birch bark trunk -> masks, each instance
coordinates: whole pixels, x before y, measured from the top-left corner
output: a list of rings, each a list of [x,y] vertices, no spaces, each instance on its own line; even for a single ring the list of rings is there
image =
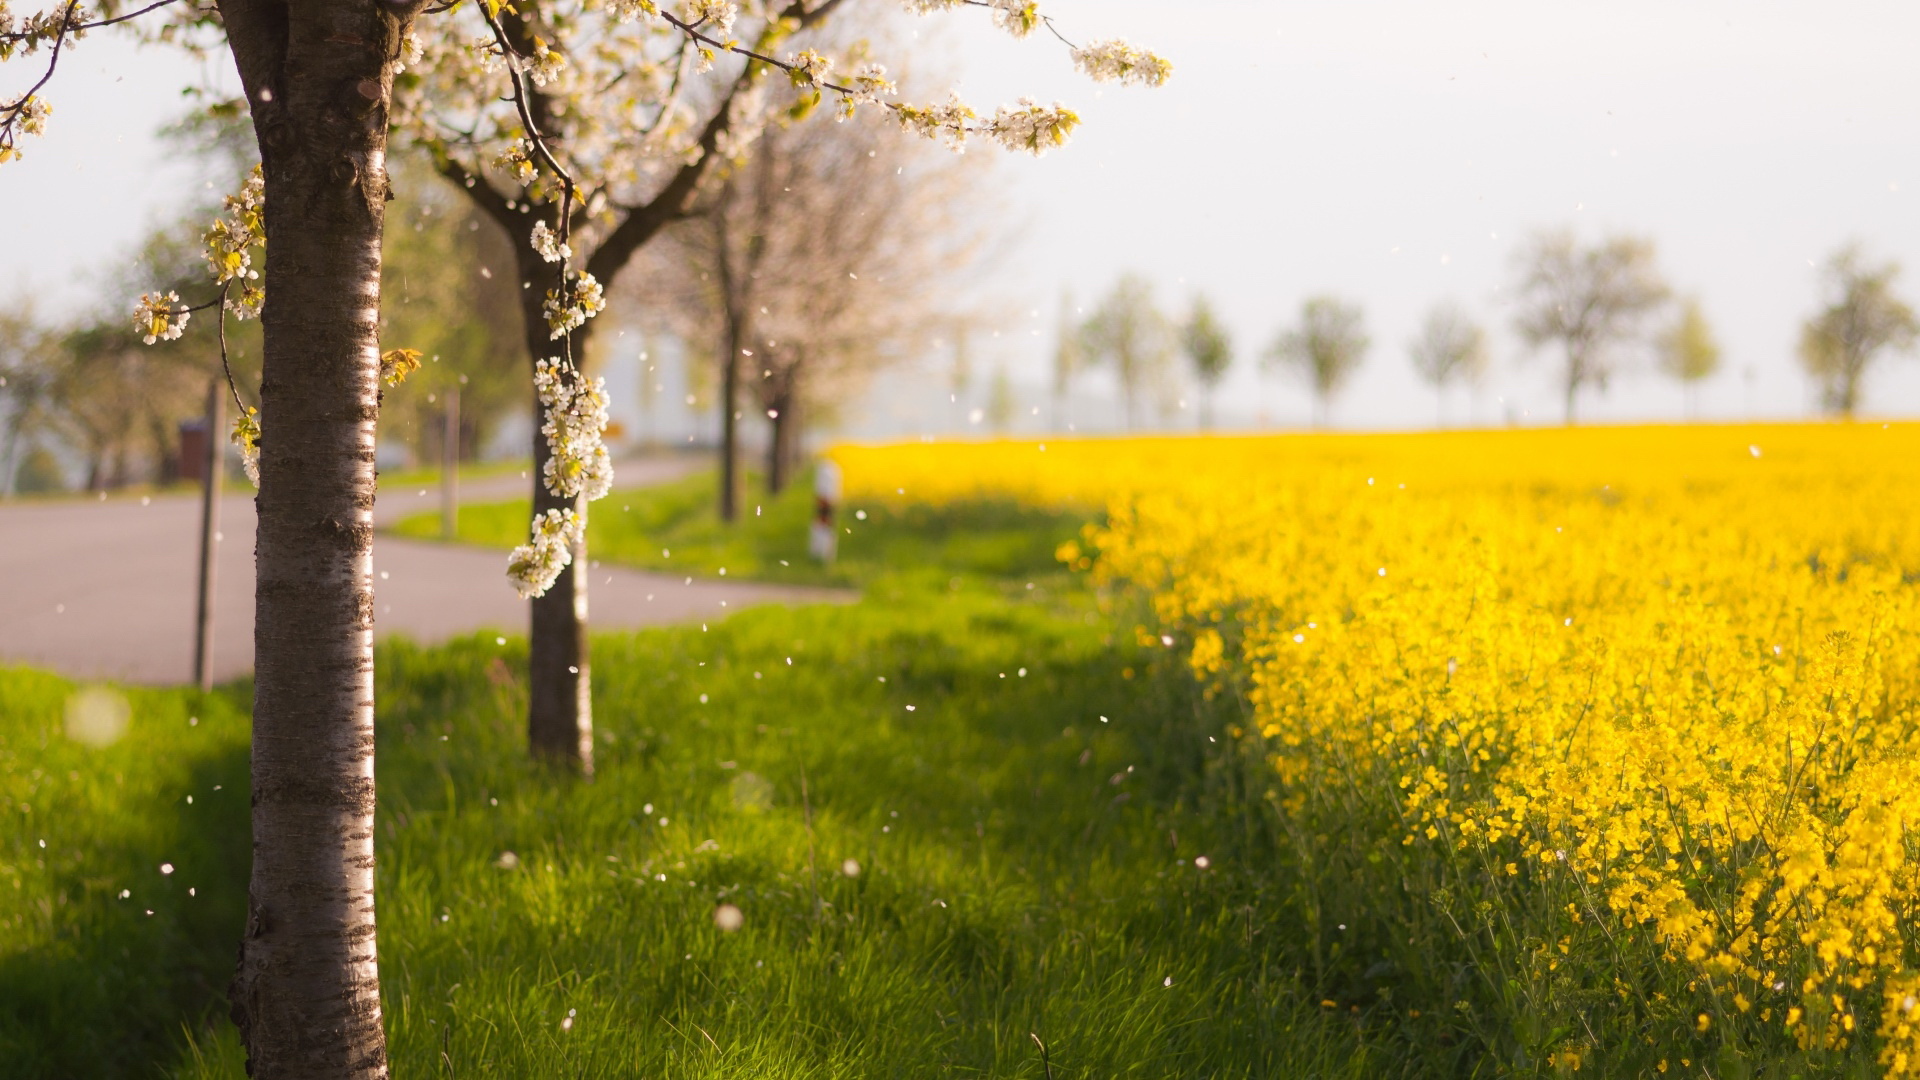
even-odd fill
[[[388,181],[385,158],[391,61],[416,6],[365,0],[220,0],[219,8],[252,112],[265,178],[267,246],[256,569],[255,691],[252,751],[252,865],[247,922],[230,997],[253,1077],[384,1079],[388,1074],[375,950],[372,518],[378,389],[381,246]]]

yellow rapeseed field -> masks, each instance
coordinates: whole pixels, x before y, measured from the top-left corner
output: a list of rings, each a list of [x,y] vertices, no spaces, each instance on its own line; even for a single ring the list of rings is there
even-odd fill
[[[1618,428],[1358,436],[1095,439],[840,448],[850,497],[939,501],[987,496],[1106,507],[1105,519],[1061,555],[1102,582],[1135,586],[1151,604],[1142,640],[1173,639],[1202,681],[1248,702],[1241,738],[1262,763],[1270,800],[1307,861],[1330,859],[1328,833],[1345,825],[1388,833],[1409,883],[1417,865],[1441,915],[1469,941],[1508,940],[1508,953],[1477,958],[1527,995],[1573,978],[1590,993],[1669,1003],[1688,1032],[1782,1040],[1812,1061],[1869,1058],[1888,1076],[1920,1074],[1920,979],[1914,946],[1920,807],[1920,610],[1920,426],[1868,424]],[[1552,1032],[1549,1061],[1575,1069],[1606,1040],[1577,1030]],[[1635,950],[1675,976],[1671,986],[1636,982],[1621,973]]]

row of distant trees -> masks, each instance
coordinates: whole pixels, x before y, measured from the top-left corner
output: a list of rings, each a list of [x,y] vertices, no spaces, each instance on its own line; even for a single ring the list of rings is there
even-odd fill
[[[723,465],[718,497],[723,518],[737,516],[748,470],[740,452],[745,431],[764,429],[761,474],[774,494],[797,472],[806,428],[834,420],[876,370],[921,352],[937,327],[950,332],[957,279],[976,264],[986,233],[970,222],[986,158],[959,156],[877,124],[769,124],[747,158],[722,170],[613,286],[615,298],[649,342],[676,342],[700,409],[719,413]],[[186,206],[178,222],[154,232],[136,257],[107,277],[101,303],[60,319],[41,317],[23,303],[0,308],[0,495],[69,488],[74,463],[88,491],[173,481],[181,474],[179,424],[199,415],[220,363],[214,322],[193,318],[180,340],[147,347],[126,318],[124,300],[157,283],[187,292],[204,277],[199,238],[216,205]],[[529,413],[520,276],[514,242],[497,222],[416,156],[396,162],[400,193],[385,232],[382,337],[421,350],[424,367],[383,406],[383,439],[419,462],[443,460],[445,396],[460,394],[457,457],[473,461],[513,415]],[[243,126],[201,121],[172,132],[181,151],[200,155],[217,191],[235,187],[250,164]],[[241,386],[258,385],[259,323],[229,324],[229,358]],[[598,335],[590,347],[596,355],[614,347],[614,335]]]
[[[0,496],[67,488],[76,462],[84,489],[102,491],[142,483],[167,484],[181,475],[179,424],[203,414],[208,385],[221,374],[216,324],[210,314],[192,318],[180,340],[146,346],[126,315],[126,298],[154,286],[188,293],[206,279],[200,233],[218,212],[217,201],[184,206],[177,221],[151,232],[134,257],[105,275],[100,301],[57,318],[41,314],[23,299],[0,308]],[[399,184],[407,197],[390,212],[384,239],[383,337],[420,349],[426,362],[404,394],[390,396],[382,408],[386,437],[417,460],[440,460],[446,428],[441,415],[446,393],[461,394],[457,450],[462,461],[475,458],[511,413],[529,408],[518,345],[520,289],[512,278],[509,241],[417,162],[395,163]],[[178,149],[199,156],[215,190],[234,189],[250,165],[249,133],[239,122],[213,123],[204,118],[171,131]],[[228,362],[239,385],[258,386],[261,359],[259,322],[228,322]]]
[[[1682,384],[1691,415],[1698,385],[1721,367],[1722,352],[1697,296],[1678,297],[1659,272],[1652,241],[1621,235],[1583,246],[1569,229],[1538,234],[1517,253],[1514,328],[1531,350],[1558,354],[1566,420],[1573,422],[1581,390],[1604,387],[1630,356],[1651,353],[1659,370]],[[1124,274],[1084,319],[1062,318],[1054,365],[1054,396],[1058,404],[1079,372],[1094,368],[1109,369],[1119,382],[1128,427],[1136,423],[1143,399],[1157,393],[1165,406],[1177,356],[1199,388],[1201,424],[1211,426],[1213,393],[1235,362],[1233,339],[1204,295],[1193,297],[1183,318],[1172,319],[1157,306],[1146,278]],[[1825,408],[1848,416],[1858,407],[1863,376],[1881,355],[1912,348],[1920,329],[1912,307],[1896,294],[1897,263],[1871,261],[1856,243],[1837,250],[1824,268],[1821,307],[1803,322],[1797,353],[1805,370],[1818,383]],[[1295,322],[1281,328],[1257,358],[1261,371],[1291,374],[1311,390],[1317,425],[1362,363],[1372,344],[1361,305],[1324,293],[1303,300]],[[1450,385],[1478,383],[1491,367],[1487,332],[1458,301],[1447,300],[1431,309],[1405,350],[1414,373],[1443,393]]]

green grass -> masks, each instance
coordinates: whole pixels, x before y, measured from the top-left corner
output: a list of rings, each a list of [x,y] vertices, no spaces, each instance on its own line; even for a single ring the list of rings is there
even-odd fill
[[[1062,575],[1054,554],[1060,543],[1074,538],[1091,513],[1080,508],[1036,509],[1010,501],[982,501],[943,507],[857,502],[842,508],[839,558],[832,566],[820,566],[807,556],[808,525],[813,511],[810,476],[803,476],[778,497],[768,498],[750,476],[741,520],[729,526],[717,519],[715,474],[711,470],[655,487],[617,492],[594,504],[589,519],[589,549],[593,558],[702,577],[725,576],[796,584],[863,585],[887,576],[937,586],[994,579],[1023,583]],[[458,541],[505,549],[526,541],[530,512],[529,499],[460,507]],[[440,540],[440,515],[433,511],[408,517],[392,528],[395,533],[425,540]]]
[[[378,479],[379,487],[384,490],[404,490],[409,488],[436,487],[440,482],[442,471],[438,464],[404,469],[381,470]],[[525,459],[494,462],[477,462],[462,464],[458,470],[458,477],[463,481],[491,478],[495,476],[522,473],[530,467]]]
[[[1174,671],[1171,652],[1134,646],[1078,587],[951,584],[990,558],[912,576],[887,578],[858,605],[749,611],[717,624],[596,637],[593,648],[599,777],[579,784],[527,763],[523,748],[525,641],[478,636],[431,649],[389,642],[378,653],[379,909],[383,990],[396,1077],[1041,1077],[1048,1074],[1029,1032],[1047,1042],[1053,1077],[1324,1077],[1368,1074],[1348,1025],[1298,988],[1258,850],[1206,755],[1221,718]],[[221,999],[241,925],[246,868],[244,685],[201,703],[184,691],[132,692],[133,728],[119,744],[92,751],[62,735],[60,711],[73,685],[47,675],[0,671],[0,800],[12,818],[0,841],[0,1056],[8,1076],[240,1076],[240,1052]],[[739,906],[745,926],[729,935],[713,924],[717,904]],[[907,524],[874,548],[923,544]]]
[[[132,721],[124,738],[98,749],[68,738],[63,713],[75,686],[64,680],[24,669],[0,669],[0,1072],[10,1077],[98,1077],[151,1074],[153,1065],[177,1054],[184,1028],[199,1028],[218,1017],[220,997],[232,973],[249,871],[246,694],[232,689],[206,697],[184,691],[126,690]]]

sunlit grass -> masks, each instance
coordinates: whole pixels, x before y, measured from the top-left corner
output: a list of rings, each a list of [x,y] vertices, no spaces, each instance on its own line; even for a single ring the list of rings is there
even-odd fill
[[[1116,639],[1088,593],[1076,588],[918,587],[890,578],[875,599],[849,607],[749,611],[723,623],[595,639],[598,779],[579,784],[527,763],[524,753],[524,641],[480,636],[429,650],[391,642],[379,654],[379,911],[385,1007],[396,1076],[673,1077],[1044,1076],[1038,1034],[1057,1077],[1361,1075],[1347,1028],[1296,986],[1256,850],[1201,763],[1217,717],[1178,677],[1155,678],[1169,654]],[[221,1016],[245,890],[244,687],[222,696],[192,728],[182,692],[134,693],[132,730],[108,750],[83,749],[57,729],[70,683],[32,672],[0,675],[4,799],[28,826],[1,840],[18,887],[1,881],[0,918],[41,928],[8,941],[1,985],[7,1076],[240,1075],[238,1042]],[[36,831],[45,831],[65,870],[37,872]],[[734,934],[714,925],[723,902],[744,915]],[[82,781],[50,779],[83,764]]]
[[[401,469],[381,469],[378,478],[379,488],[384,491],[403,491],[407,489],[432,488],[436,490],[441,481],[443,470],[437,464]],[[464,463],[458,467],[457,476],[463,482],[490,478],[503,475],[524,474],[529,467],[528,460],[517,459],[505,461]]]
[[[1074,537],[1093,512],[1076,507],[1040,509],[1009,499],[981,499],[941,506],[860,501],[839,508],[839,559],[825,567],[808,557],[808,530],[814,507],[809,475],[776,497],[766,497],[751,476],[740,522],[728,526],[717,518],[717,478],[710,470],[646,489],[618,491],[593,505],[589,518],[589,548],[596,559],[701,577],[727,577],[801,584],[854,585],[904,575],[924,584],[947,585],[951,580],[1018,579],[1018,583],[1062,573],[1054,554],[1059,544]],[[460,507],[458,541],[505,549],[526,541],[530,511],[528,499]],[[405,518],[392,529],[396,534],[423,539],[440,539],[440,515],[435,511]]]
[[[126,731],[106,746],[71,738],[66,713],[76,685],[52,676],[20,669],[0,669],[0,1073],[10,1077],[87,1077],[132,1075],[175,1052],[183,1024],[198,1026],[211,1019],[231,972],[245,900],[247,865],[246,696],[226,690],[204,698],[184,690],[116,690],[130,706]]]

